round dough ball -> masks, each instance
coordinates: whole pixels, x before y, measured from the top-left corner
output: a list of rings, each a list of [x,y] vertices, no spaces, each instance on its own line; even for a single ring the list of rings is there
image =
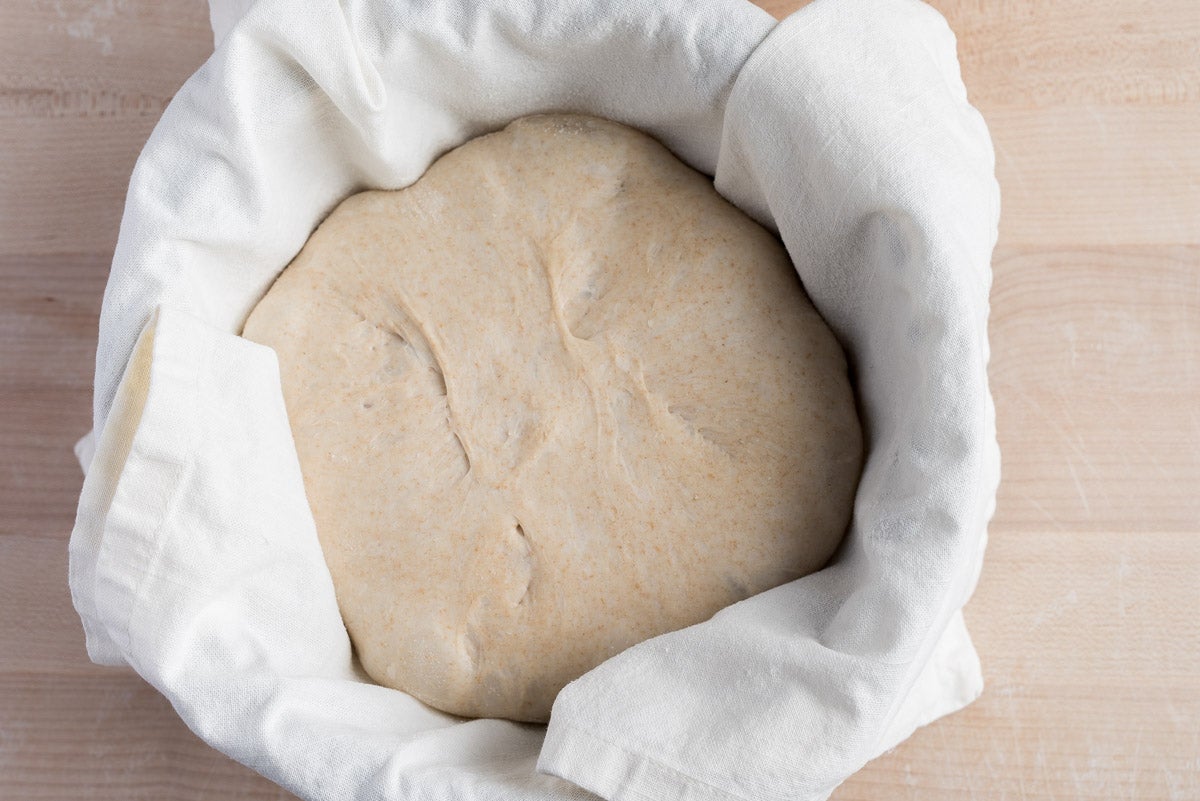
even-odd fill
[[[613,122],[572,115],[526,117],[447,153],[408,189],[357,193],[334,209],[252,312],[243,335],[275,349],[305,485],[343,617],[363,667],[372,678],[456,715],[546,721],[556,694],[566,683],[638,641],[703,621],[723,607],[823,567],[847,528],[861,463],[861,436],[843,353],[806,296],[779,240],[718,195],[709,179],[685,166],[651,137]]]

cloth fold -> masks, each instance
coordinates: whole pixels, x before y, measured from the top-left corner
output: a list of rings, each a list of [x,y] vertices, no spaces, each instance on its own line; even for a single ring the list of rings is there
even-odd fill
[[[131,666],[166,696],[186,723],[207,742],[307,799],[722,799],[817,799],[913,730],[970,702],[982,690],[980,668],[960,613],[977,580],[999,469],[987,372],[987,297],[998,210],[990,141],[960,82],[952,35],[939,15],[914,0],[818,0],[780,24],[740,0],[473,2],[212,0],[216,52],[169,106],[135,167],[101,318],[95,394],[95,438],[76,447],[87,473],[70,546],[70,584],[92,660]],[[308,509],[271,350],[237,337],[245,315],[331,207],[358,188],[409,185],[440,153],[520,115],[566,109],[609,117],[653,133],[743,209],[780,233],[810,295],[846,347],[856,379],[870,449],[848,540],[830,568],[724,609],[710,621],[636,645],[572,683],[558,697],[549,727],[453,718],[367,680],[355,663]]]

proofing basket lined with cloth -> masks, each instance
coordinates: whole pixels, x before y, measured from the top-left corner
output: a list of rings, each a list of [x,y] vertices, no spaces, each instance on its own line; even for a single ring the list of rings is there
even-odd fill
[[[742,0],[484,2],[213,0],[217,52],[181,89],[150,138],[133,174],[101,319],[95,391],[95,437],[78,448],[87,473],[70,547],[70,584],[93,661],[132,667],[166,696],[203,740],[307,799],[610,799],[790,801],[824,798],[851,773],[925,723],[963,707],[982,692],[980,669],[960,613],[977,580],[1000,469],[986,372],[988,291],[999,207],[990,140],[960,81],[953,35],[938,14],[915,0],[818,0],[780,23]],[[368,681],[353,659],[305,497],[273,352],[236,335],[249,311],[333,206],[355,190],[408,186],[439,154],[516,118],[541,111],[573,111],[607,117],[649,132],[714,182],[724,196],[781,236],[811,298],[848,351],[869,449],[847,540],[829,568],[726,608],[709,621],[632,647],[564,688],[547,727],[454,718]]]

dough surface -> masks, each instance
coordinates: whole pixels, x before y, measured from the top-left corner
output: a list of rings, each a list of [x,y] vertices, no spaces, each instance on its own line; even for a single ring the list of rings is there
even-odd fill
[[[612,122],[572,114],[527,117],[447,153],[406,190],[356,193],[334,209],[252,312],[243,335],[275,349],[306,489],[346,625],[362,665],[372,678],[456,715],[546,721],[559,688],[604,660],[643,639],[703,621],[732,603],[823,567],[847,527],[861,463],[861,436],[843,353],[805,294],[779,241],[718,195],[710,182],[642,133]]]

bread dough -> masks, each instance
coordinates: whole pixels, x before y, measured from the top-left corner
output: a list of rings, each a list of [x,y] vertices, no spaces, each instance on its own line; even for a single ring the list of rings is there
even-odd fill
[[[723,607],[824,566],[848,524],[861,461],[861,435],[842,351],[807,298],[779,241],[718,195],[709,179],[684,165],[651,137],[613,122],[572,115],[526,117],[445,154],[406,190],[356,193],[334,209],[252,312],[243,335],[275,349],[305,485],[343,617],[363,667],[373,679],[454,714],[544,721],[564,684],[638,641],[703,621]]]

